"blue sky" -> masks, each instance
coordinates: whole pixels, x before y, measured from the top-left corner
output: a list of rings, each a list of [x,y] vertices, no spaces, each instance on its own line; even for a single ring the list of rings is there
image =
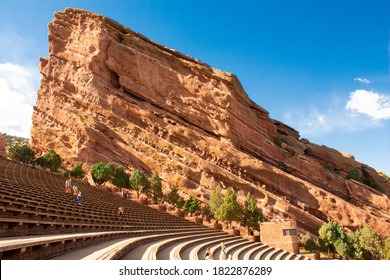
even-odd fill
[[[0,131],[15,135],[28,137],[32,110],[36,97],[40,76],[38,71],[39,57],[48,56],[47,24],[52,20],[54,12],[69,7],[81,8],[105,15],[159,43],[201,60],[212,66],[237,75],[250,98],[270,112],[270,117],[281,121],[298,130],[301,136],[315,143],[328,146],[353,154],[356,159],[390,175],[390,13],[390,1],[385,0],[355,1],[261,1],[203,1],[162,1],[152,0],[106,1],[102,0],[84,1],[37,1],[1,0],[0,8]]]

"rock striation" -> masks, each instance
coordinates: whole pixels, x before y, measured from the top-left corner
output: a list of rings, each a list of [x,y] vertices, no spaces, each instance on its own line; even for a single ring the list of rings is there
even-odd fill
[[[390,235],[390,184],[373,169],[355,160],[353,156],[300,138],[299,132],[281,122],[271,119],[267,111],[250,100],[236,76],[216,69],[202,62],[154,42],[106,17],[86,11],[69,8],[56,14],[49,26],[49,57],[40,59],[40,71],[43,75],[33,115],[31,142],[38,154],[54,148],[68,164],[83,162],[87,167],[99,161],[118,163],[130,169],[138,168],[149,174],[157,170],[167,186],[176,185],[182,190],[206,202],[213,188],[234,186],[242,200],[249,191],[254,195],[267,217],[290,217],[296,219],[299,229],[316,233],[321,224],[331,219],[350,229],[354,229],[367,223],[383,236]],[[379,184],[383,188],[381,192],[363,183],[345,179],[349,171],[355,167],[366,179]]]

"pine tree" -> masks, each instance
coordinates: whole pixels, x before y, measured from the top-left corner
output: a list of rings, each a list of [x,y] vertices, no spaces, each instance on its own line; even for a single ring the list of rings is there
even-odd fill
[[[154,171],[151,178],[150,179],[150,183],[153,201],[156,203],[160,201],[163,197],[162,186],[161,179],[158,174],[157,171]]]
[[[148,194],[149,188],[149,182],[145,175],[139,170],[137,169],[130,177],[130,183],[131,187],[135,190],[137,194],[137,197],[138,199],[142,191],[147,194]]]
[[[263,216],[261,210],[257,207],[256,203],[250,193],[248,193],[246,198],[245,207],[243,210],[242,214],[241,223],[242,225],[248,227],[248,229],[259,230],[259,223],[263,220]]]
[[[219,207],[222,205],[223,201],[223,196],[220,188],[215,188],[217,189],[214,189],[210,196],[209,205],[210,207],[210,211],[213,217],[216,217],[216,213]]]
[[[217,220],[227,222],[231,225],[232,221],[239,221],[241,213],[241,209],[237,202],[236,194],[235,193],[233,189],[234,188],[228,188],[225,194],[223,202],[216,212],[215,216]]]

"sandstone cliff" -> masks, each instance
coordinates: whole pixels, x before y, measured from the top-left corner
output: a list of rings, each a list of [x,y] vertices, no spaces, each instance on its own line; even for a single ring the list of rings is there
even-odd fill
[[[353,156],[301,139],[298,132],[283,123],[270,119],[267,111],[250,100],[238,80],[234,75],[215,69],[204,63],[158,44],[103,16],[76,9],[68,9],[54,14],[55,18],[49,25],[49,58],[41,58],[40,70],[43,75],[33,116],[31,143],[38,153],[53,148],[69,163],[82,162],[89,166],[100,161],[112,161],[130,168],[139,168],[149,174],[156,169],[167,185],[174,185],[206,202],[210,193],[216,186],[236,188],[240,198],[251,191],[268,217],[279,216],[296,218],[300,229],[315,233],[320,225],[329,219],[334,219],[342,225],[353,229],[367,223],[383,236],[390,234],[390,201],[387,195],[359,182],[344,179],[351,168],[356,168],[367,178],[380,184],[383,191],[389,194],[390,184],[371,168],[354,160]]]

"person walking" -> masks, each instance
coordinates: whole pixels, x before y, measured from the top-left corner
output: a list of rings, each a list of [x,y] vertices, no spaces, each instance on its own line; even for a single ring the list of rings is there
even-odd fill
[[[124,208],[123,207],[119,207],[118,210],[118,219],[121,221],[123,218],[124,212]]]
[[[82,205],[82,200],[83,200],[81,192],[82,191],[78,192],[77,197],[77,201],[79,205]]]
[[[210,247],[207,247],[206,251],[204,256],[205,260],[209,260],[212,259],[211,250],[210,252]]]
[[[226,260],[226,248],[223,242],[221,242],[221,247],[220,260]]]

